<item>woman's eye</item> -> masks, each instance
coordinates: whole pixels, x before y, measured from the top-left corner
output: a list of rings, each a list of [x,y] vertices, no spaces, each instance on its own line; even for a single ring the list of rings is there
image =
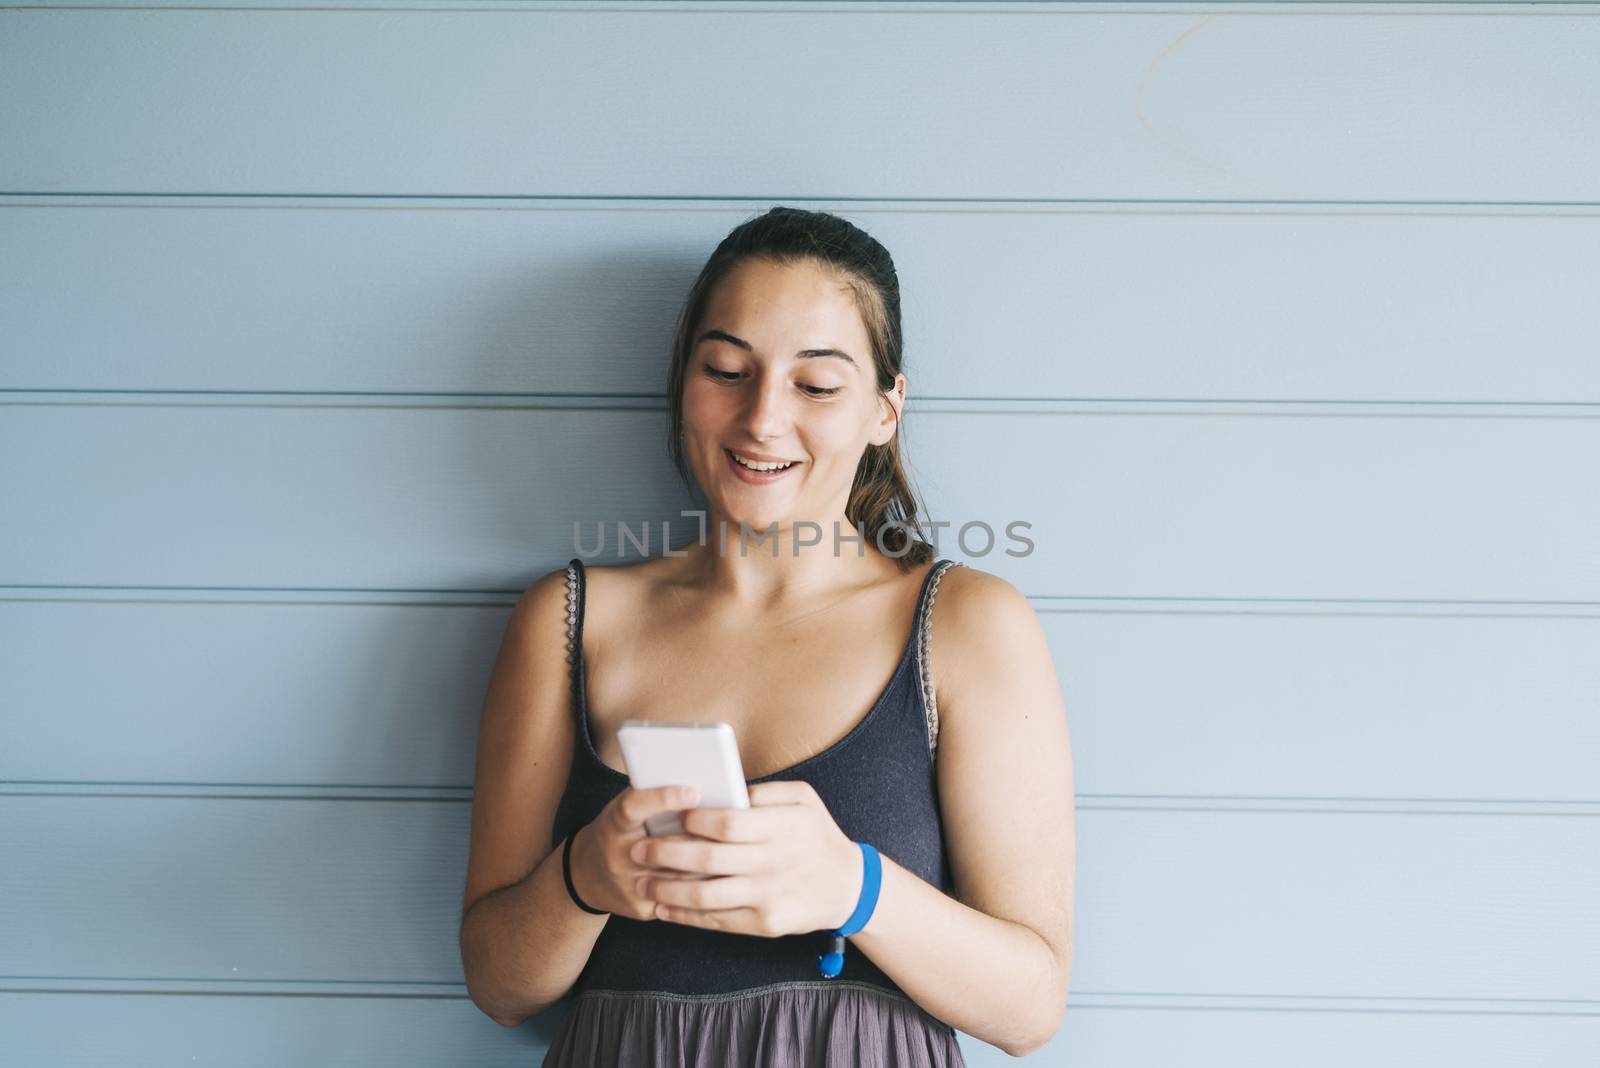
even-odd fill
[[[707,375],[717,381],[730,382],[741,377],[742,372],[734,371],[723,371],[707,364],[702,366]],[[843,387],[818,387],[802,384],[799,387],[809,395],[815,397],[831,396],[841,391]]]

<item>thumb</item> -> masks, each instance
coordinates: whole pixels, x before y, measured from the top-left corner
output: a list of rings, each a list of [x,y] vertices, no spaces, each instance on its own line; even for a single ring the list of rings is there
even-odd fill
[[[651,817],[692,807],[698,803],[698,789],[691,785],[672,785],[646,789],[630,789],[619,808],[619,813],[628,824],[639,825]]]

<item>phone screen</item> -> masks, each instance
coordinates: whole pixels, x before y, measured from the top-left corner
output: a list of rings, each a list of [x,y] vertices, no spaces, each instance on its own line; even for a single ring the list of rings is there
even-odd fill
[[[629,720],[620,725],[618,737],[631,786],[640,790],[677,785],[693,785],[699,790],[699,808],[749,808],[746,784],[733,727],[724,721],[684,723]],[[646,820],[646,831],[653,836],[684,833],[679,812],[664,813]]]

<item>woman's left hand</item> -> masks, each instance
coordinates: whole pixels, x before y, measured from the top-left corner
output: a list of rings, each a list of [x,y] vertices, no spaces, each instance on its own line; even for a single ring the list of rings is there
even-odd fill
[[[656,917],[670,922],[716,930],[769,937],[839,928],[853,913],[861,888],[863,869],[860,848],[841,831],[812,785],[801,780],[759,782],[748,787],[751,808],[694,808],[682,813],[685,834],[646,838],[633,845],[632,858],[645,866],[712,878],[675,878],[663,873],[640,877],[639,895],[657,901]]]

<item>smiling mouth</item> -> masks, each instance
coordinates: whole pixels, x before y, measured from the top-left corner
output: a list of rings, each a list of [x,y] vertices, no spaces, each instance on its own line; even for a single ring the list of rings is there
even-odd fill
[[[757,475],[773,475],[780,474],[793,468],[800,461],[791,461],[779,464],[759,463],[744,460],[731,450],[725,448],[724,453],[732,464],[742,471]]]

